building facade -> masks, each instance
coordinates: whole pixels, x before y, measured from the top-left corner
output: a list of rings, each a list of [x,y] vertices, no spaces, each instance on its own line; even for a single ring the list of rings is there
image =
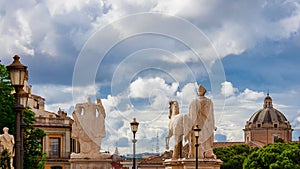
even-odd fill
[[[282,141],[287,142],[291,142],[292,140],[292,133],[293,129],[291,127],[290,123],[284,115],[284,114],[279,111],[273,107],[272,99],[269,95],[269,94],[265,97],[264,101],[263,108],[254,113],[246,123],[244,130],[244,135],[245,143],[248,144],[255,146],[261,147],[267,144],[272,143],[273,143],[279,139],[282,139]]]
[[[40,96],[31,93],[31,87],[26,80],[26,84],[24,90],[29,93],[28,107],[35,113],[35,117],[36,121],[33,125],[43,130],[47,135],[41,140],[43,152],[46,154],[46,160],[45,169],[69,169],[70,165],[69,161],[71,152],[75,149],[75,141],[71,137],[71,128],[73,121],[65,112],[59,109],[57,113],[51,112],[45,110],[45,99]]]
[[[66,113],[59,109],[57,114],[50,112],[46,112],[42,115],[38,114],[35,116],[36,120],[34,126],[39,128],[43,130],[46,134],[42,141],[43,150],[46,154],[46,160],[45,169],[69,169],[70,165],[69,161],[72,150],[72,144],[73,140],[71,138],[71,129],[72,119],[69,118]]]

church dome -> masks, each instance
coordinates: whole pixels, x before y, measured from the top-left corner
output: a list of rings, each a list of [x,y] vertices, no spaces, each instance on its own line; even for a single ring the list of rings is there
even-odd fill
[[[272,124],[282,125],[280,124],[287,126],[285,125],[289,125],[289,123],[286,117],[281,112],[274,108],[272,103],[272,99],[268,94],[264,100],[264,103],[263,108],[254,113],[251,117],[247,123],[247,125],[254,125],[258,127],[259,128],[264,126],[265,125],[269,124],[274,125]]]
[[[263,108],[254,113],[246,123],[244,130],[244,133],[245,143],[255,146],[257,146],[261,147],[267,144],[276,142],[280,137],[284,142],[291,142],[292,140],[292,132],[293,130],[289,122],[283,113],[274,108],[273,109],[272,98],[271,98],[268,93],[264,100]]]
[[[279,111],[274,108],[264,108],[254,113],[254,115],[250,118],[249,122],[252,123],[260,122],[265,123],[272,123],[276,122],[283,123],[287,122],[287,120],[285,116]]]

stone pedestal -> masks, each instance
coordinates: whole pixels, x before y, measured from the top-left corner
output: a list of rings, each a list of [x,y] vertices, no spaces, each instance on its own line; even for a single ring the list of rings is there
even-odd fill
[[[201,169],[220,169],[220,167],[223,162],[219,159],[198,159],[198,168]],[[197,160],[193,159],[183,159],[182,161],[183,169],[194,169],[195,167],[195,161]]]
[[[175,159],[177,160],[170,159],[166,159],[164,162],[165,169],[183,169],[182,163],[182,159]]]
[[[183,159],[174,160],[170,159],[168,159],[164,161],[165,169],[195,169],[195,159],[187,159],[183,158]],[[223,162],[219,159],[198,159],[198,169],[220,169],[220,167]]]
[[[70,169],[107,169],[111,168],[111,164],[112,160],[111,159],[95,158],[72,158],[68,161],[70,161]]]

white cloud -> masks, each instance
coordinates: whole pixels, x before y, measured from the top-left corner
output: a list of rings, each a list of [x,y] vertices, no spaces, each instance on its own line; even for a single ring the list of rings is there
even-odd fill
[[[206,2],[208,1],[189,0],[185,1],[175,0],[172,0],[168,1],[157,1],[157,3],[156,5],[152,10],[156,12],[161,12],[166,13],[172,15],[178,15],[184,17],[192,17],[199,16],[203,19],[206,16],[210,14],[214,8],[215,4],[216,6],[216,1],[212,1]]]
[[[226,81],[221,84],[221,94],[225,96],[225,109],[220,109],[219,107],[215,107],[215,111],[216,116],[215,117],[218,129],[216,133],[223,134],[227,136],[227,140],[234,141],[243,141],[243,133],[242,129],[243,129],[246,122],[251,116],[255,112],[260,109],[263,102],[264,92],[255,91],[248,89],[243,90],[245,91],[239,91],[239,89],[234,86],[230,81]],[[214,101],[217,103],[220,102],[218,98]],[[221,110],[223,112],[217,112]]]
[[[191,62],[195,62],[199,61],[199,59],[196,55],[195,57],[195,54],[191,52],[193,51],[179,51],[181,52],[177,52],[173,54],[177,57],[170,58],[170,56],[168,56],[164,55],[160,56],[160,60],[165,61],[163,62],[175,63],[179,63],[179,64]]]
[[[129,97],[136,98],[149,98],[155,96],[157,96],[163,94],[167,96],[173,95],[176,91],[178,87],[179,84],[177,83],[173,83],[170,85],[166,84],[165,80],[158,77],[154,78],[146,79],[139,78],[130,84],[130,92]]]
[[[240,97],[246,100],[257,100],[262,98],[266,95],[262,92],[259,92],[253,91],[247,88],[240,94]]]
[[[91,30],[91,21],[95,20],[95,15],[99,15],[102,10],[101,1],[92,1],[94,0],[84,1],[78,0],[72,1],[67,0],[53,3],[50,1],[28,1],[26,4],[21,1],[13,3],[1,2],[0,6],[0,36],[1,34],[0,43],[5,45],[0,47],[0,53],[5,57],[10,57],[14,54],[17,53],[21,55],[38,55],[39,53],[46,54],[49,56],[60,56],[65,52],[57,49],[61,48],[60,44],[63,44],[67,46],[72,46],[79,43],[74,41],[70,43],[70,40],[86,41],[83,37],[87,38],[87,36],[82,34],[82,32],[89,35]],[[73,32],[72,37],[67,36]],[[77,36],[81,36],[81,38],[76,38]],[[80,42],[81,46],[84,42]]]
[[[31,43],[32,43],[32,32],[30,28],[30,26],[27,19],[24,15],[24,11],[18,10],[16,10],[12,17],[8,17],[0,16],[1,19],[0,24],[0,36],[1,34],[0,43],[2,44],[0,48],[0,52],[5,56],[9,54],[11,58],[12,54],[20,53],[28,55],[34,55],[34,50]]]
[[[148,103],[139,104],[144,106],[141,108],[134,107],[141,111],[160,111],[159,112],[163,111],[167,108],[167,104],[170,98],[174,95],[177,90],[179,85],[176,81],[171,84],[167,84],[165,80],[159,77],[154,77],[156,78],[139,78],[132,82],[129,87],[129,97],[135,99],[146,99]],[[157,112],[155,116],[159,116],[159,113]],[[132,105],[135,106],[135,104]]]
[[[177,99],[178,97],[179,103],[182,103],[182,106],[186,105],[191,102],[191,101],[197,97],[197,92],[196,92],[198,87],[196,83],[189,83],[185,84],[181,90],[182,91],[177,91],[176,94]],[[187,111],[186,109],[185,111]]]
[[[227,81],[224,82],[220,85],[222,86],[221,89],[221,94],[222,94],[227,97],[230,96],[234,95],[236,91],[237,93],[238,91],[238,89],[233,87],[232,83]]]
[[[295,32],[299,31],[300,14],[299,3],[295,2],[275,2],[267,1],[231,2],[235,4],[230,6],[230,2],[214,1],[207,2],[195,0],[181,1],[177,0],[165,1],[161,1],[155,0],[138,2],[129,0],[122,1],[80,0],[65,0],[60,2],[44,1],[31,1],[27,3],[22,2],[11,4],[5,1],[1,3],[0,16],[0,29],[1,41],[0,54],[6,57],[10,57],[16,53],[27,55],[35,55],[39,53],[47,54],[49,56],[58,56],[62,55],[65,49],[58,49],[64,40],[64,45],[75,46],[79,51],[87,38],[94,32],[101,27],[123,16],[140,12],[158,12],[165,13],[181,17],[190,21],[196,25],[209,37],[220,56],[224,57],[230,54],[239,54],[250,48],[254,47],[257,42],[266,39],[275,39],[288,38]],[[209,46],[204,46],[202,50],[204,52],[203,56],[208,57],[212,54],[205,49]],[[280,7],[281,10],[276,12],[277,14],[271,15],[267,13]],[[166,28],[167,29],[176,31],[176,27]],[[148,22],[146,19],[142,22]],[[125,30],[120,29],[120,32]]]
[[[98,85],[91,86],[75,87],[63,85],[34,85],[32,89],[32,93],[35,94],[39,95],[45,98],[46,106],[46,110],[56,112],[60,106],[63,110],[68,110],[77,103],[87,102],[86,101],[89,96],[91,97],[95,96],[95,95],[99,89]],[[73,98],[73,92],[76,93]],[[69,114],[72,112],[68,112]],[[111,104],[113,103],[112,101]]]
[[[294,33],[299,31],[300,25],[300,4],[296,2],[294,2],[293,5],[294,5],[294,9],[291,16],[290,17],[282,18],[278,23],[278,25],[281,29],[282,30],[278,32],[279,36],[284,37],[282,38],[287,38],[291,36],[291,34],[295,34]]]
[[[194,0],[183,1],[173,0],[171,1],[159,1],[153,10],[153,11],[157,11],[183,17],[191,21],[204,31],[208,35],[220,56],[223,57],[229,54],[239,54],[250,48],[254,47],[257,43],[264,39],[275,39],[288,38],[293,33],[299,31],[299,24],[300,20],[299,11],[299,3],[290,1],[277,1],[279,2],[264,1],[233,2],[235,5],[229,5],[230,2],[216,1],[208,1],[210,2]],[[277,14],[268,14],[276,11]],[[286,15],[286,11],[292,11]],[[282,10],[278,10],[279,7]]]
[[[90,5],[89,6],[93,4],[99,7],[100,9],[103,5],[102,1],[94,0],[65,0],[56,2],[49,0],[45,2],[46,3],[49,9],[51,16],[58,15],[65,15],[71,12],[78,11],[80,11],[88,5]]]
[[[107,98],[101,98],[103,105],[106,111],[109,112],[113,111],[113,107],[116,107],[120,102],[120,98],[118,97],[114,97],[110,95],[108,95]]]

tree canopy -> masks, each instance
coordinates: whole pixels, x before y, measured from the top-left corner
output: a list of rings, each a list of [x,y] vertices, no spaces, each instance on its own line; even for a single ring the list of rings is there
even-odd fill
[[[14,133],[14,123],[15,115],[12,109],[12,107],[14,103],[14,96],[12,95],[13,87],[12,87],[10,82],[8,73],[5,66],[1,64],[0,65],[0,128],[2,132],[3,127],[8,127],[10,132],[10,133]]]
[[[0,168],[3,169],[11,169],[10,162],[10,157],[9,153],[7,149],[5,149],[1,152],[0,153]]]
[[[243,166],[246,169],[250,169],[254,168],[261,169],[265,168],[274,169],[300,169],[300,144],[298,143],[273,143],[275,144],[270,144],[250,154],[245,160]]]
[[[221,159],[223,162],[222,166],[221,164],[221,169],[242,169],[244,160],[251,152],[255,150],[256,149],[251,149],[248,145],[244,144],[242,145],[232,145],[234,146],[216,148],[215,147],[214,152],[217,156],[217,158]]]
[[[247,145],[236,145],[227,147],[215,148],[214,151],[218,158],[222,160],[223,164],[221,165],[221,169],[266,169],[264,168],[273,169],[300,169],[300,143],[282,143],[281,141],[275,142],[277,143],[267,145],[262,148],[251,148]]]

